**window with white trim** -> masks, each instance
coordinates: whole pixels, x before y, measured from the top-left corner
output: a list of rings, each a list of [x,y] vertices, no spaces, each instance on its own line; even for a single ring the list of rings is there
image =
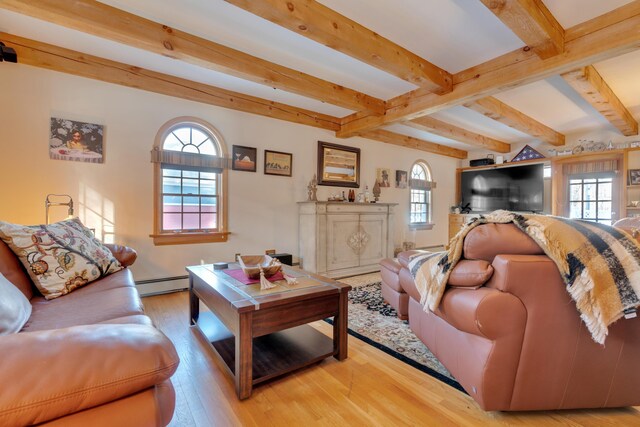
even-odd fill
[[[611,225],[613,221],[613,188],[615,173],[609,172],[610,173],[591,174],[580,176],[575,175],[570,177],[569,182],[569,202],[570,218],[602,223],[603,224]]]
[[[419,228],[430,229],[433,225],[431,221],[432,215],[432,189],[436,186],[432,180],[430,171],[426,162],[418,161],[411,167],[409,184],[410,190],[410,227],[415,228]]]
[[[228,233],[226,229],[225,188],[228,163],[225,145],[220,135],[212,126],[201,120],[192,118],[180,118],[171,121],[163,126],[158,134],[152,155],[152,160],[155,164],[155,192],[156,196],[153,239],[155,244],[172,244],[226,241]]]

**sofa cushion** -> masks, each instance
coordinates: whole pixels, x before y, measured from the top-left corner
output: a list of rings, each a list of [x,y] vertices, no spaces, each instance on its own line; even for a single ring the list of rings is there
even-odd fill
[[[34,294],[33,284],[23,266],[18,258],[8,246],[0,238],[0,273],[2,274],[24,294],[26,298],[30,300]]]
[[[48,330],[73,326],[93,324],[129,316],[139,315],[143,314],[143,307],[137,291],[132,284],[127,285],[132,279],[131,273],[126,269],[78,290],[64,298],[59,298],[52,300],[47,300],[42,297],[34,297],[31,301],[33,310],[31,317],[22,331],[31,331]]]
[[[448,283],[449,286],[469,288],[477,288],[483,285],[486,281],[490,279],[494,271],[493,266],[488,261],[482,260],[460,260],[456,265],[449,276]]]
[[[31,314],[31,305],[29,301],[17,287],[15,286],[0,273],[0,336],[19,332],[28,320]]]
[[[66,294],[93,281],[122,269],[121,265],[109,250],[76,218],[49,225],[26,226],[0,222],[0,237],[19,258],[37,287],[46,299],[52,299]]]
[[[519,229],[513,224],[503,224],[490,223],[480,225],[471,230],[465,237],[463,245],[463,258],[473,260],[483,260],[492,262],[496,255],[503,254],[536,255],[543,255],[544,253],[538,244],[530,237]]]

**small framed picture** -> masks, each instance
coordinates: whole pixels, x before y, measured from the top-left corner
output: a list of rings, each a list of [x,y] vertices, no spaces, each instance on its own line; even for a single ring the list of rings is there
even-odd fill
[[[253,147],[242,146],[236,145],[232,145],[232,169],[234,170],[252,172],[256,172],[257,149]]]
[[[264,161],[264,174],[285,176],[292,177],[292,154],[289,153],[265,150]]]
[[[376,173],[376,179],[378,182],[380,187],[389,187],[391,186],[390,182],[391,176],[391,170],[387,168],[377,168]]]
[[[407,171],[400,170],[396,170],[395,172],[396,178],[396,188],[407,188],[408,179],[407,178]]]
[[[628,172],[628,185],[640,185],[640,169],[629,169]]]
[[[103,142],[104,128],[102,125],[75,121],[67,119],[51,117],[50,124],[49,157],[56,160],[65,160],[95,163],[103,163],[104,140]]]

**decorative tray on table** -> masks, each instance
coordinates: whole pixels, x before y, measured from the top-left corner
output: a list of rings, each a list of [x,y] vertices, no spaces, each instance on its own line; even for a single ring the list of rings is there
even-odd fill
[[[247,277],[251,279],[260,279],[260,270],[264,271],[265,278],[273,276],[281,270],[281,264],[278,260],[267,255],[246,255],[244,256],[238,256],[237,260],[241,268]]]

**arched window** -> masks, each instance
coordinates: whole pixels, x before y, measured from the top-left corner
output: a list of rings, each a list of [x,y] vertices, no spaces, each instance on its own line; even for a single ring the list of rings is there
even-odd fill
[[[152,160],[155,164],[154,171],[155,205],[153,242],[157,245],[227,241],[228,232],[226,226],[226,186],[228,162],[225,143],[217,130],[207,123],[198,119],[181,117],[167,123],[159,130],[152,152]]]
[[[411,168],[409,185],[410,189],[410,226],[413,228],[419,228],[428,229],[432,228],[432,189],[436,187],[432,179],[429,167],[424,161],[416,161]]]

